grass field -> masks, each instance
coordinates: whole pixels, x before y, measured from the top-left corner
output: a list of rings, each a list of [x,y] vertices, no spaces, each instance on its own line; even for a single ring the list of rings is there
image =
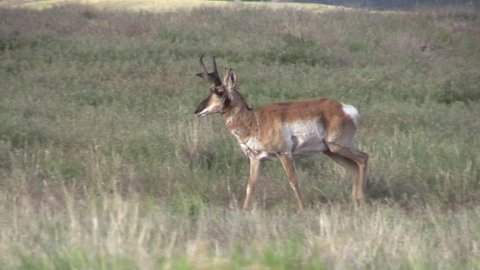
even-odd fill
[[[224,4],[178,9],[110,8],[104,3],[97,5],[63,4],[33,10],[7,0],[0,9],[0,269],[480,269],[480,120],[480,13],[463,9],[422,9],[406,12],[380,12],[326,8],[322,6],[288,6]],[[356,206],[350,202],[351,178],[338,165],[321,155],[297,161],[300,187],[308,210],[296,213],[295,200],[279,163],[269,162],[256,188],[252,209],[243,215],[236,209],[243,199],[248,162],[218,116],[198,119],[192,114],[198,102],[208,94],[207,85],[193,74],[199,72],[198,57],[202,54],[217,56],[219,66],[236,68],[239,88],[252,107],[268,102],[326,96],[357,106],[363,118],[355,143],[370,156],[368,203]]]

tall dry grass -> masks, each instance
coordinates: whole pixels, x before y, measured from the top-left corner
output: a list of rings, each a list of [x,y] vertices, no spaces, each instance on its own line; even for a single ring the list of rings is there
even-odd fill
[[[0,244],[2,267],[21,269],[82,269],[86,268],[105,269],[119,268],[124,269],[173,269],[250,268],[285,269],[294,268],[325,269],[365,268],[374,269],[478,269],[479,207],[463,207],[459,209],[442,209],[437,206],[426,206],[412,205],[415,209],[407,210],[395,204],[375,203],[363,206],[349,206],[337,203],[331,203],[311,208],[300,214],[280,209],[266,211],[258,207],[244,214],[224,207],[207,205],[199,201],[184,201],[179,206],[171,203],[147,201],[134,196],[127,198],[112,194],[89,200],[75,200],[75,195],[66,189],[47,201],[36,201],[25,196],[19,196],[15,199],[2,197],[2,209],[3,223]]]

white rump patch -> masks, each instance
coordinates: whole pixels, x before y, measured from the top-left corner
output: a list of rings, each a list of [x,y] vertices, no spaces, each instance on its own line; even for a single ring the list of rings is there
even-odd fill
[[[324,143],[324,139],[326,138],[326,134],[325,130],[323,126],[318,120],[313,119],[311,120],[302,120],[283,124],[283,131],[285,140],[290,145],[288,145],[294,155],[306,155],[313,154],[324,151],[327,149],[326,145]]]
[[[342,103],[342,108],[345,114],[346,114],[351,118],[354,123],[355,127],[358,128],[359,124],[359,120],[360,116],[358,111],[354,106]]]

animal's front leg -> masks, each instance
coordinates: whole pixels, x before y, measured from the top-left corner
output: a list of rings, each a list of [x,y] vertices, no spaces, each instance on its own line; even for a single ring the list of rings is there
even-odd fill
[[[254,186],[257,180],[261,170],[261,167],[262,161],[254,158],[255,157],[250,157],[250,171],[249,176],[247,181],[246,194],[243,206],[243,210],[246,210],[249,206],[250,199],[253,192]]]
[[[278,154],[278,156],[287,175],[289,183],[295,194],[297,201],[298,205],[298,209],[299,211],[303,211],[304,209],[304,205],[298,188],[296,172],[293,157],[291,153],[281,153],[283,154]]]

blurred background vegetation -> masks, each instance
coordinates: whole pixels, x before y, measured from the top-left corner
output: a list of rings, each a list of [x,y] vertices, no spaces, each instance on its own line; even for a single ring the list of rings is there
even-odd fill
[[[229,236],[229,222],[248,222],[235,214],[223,221],[224,211],[236,207],[243,198],[248,162],[218,116],[198,120],[193,114],[195,106],[208,92],[207,85],[193,74],[200,72],[199,55],[217,56],[219,67],[231,67],[237,71],[239,88],[252,107],[269,102],[327,96],[357,106],[363,119],[355,143],[370,156],[369,185],[367,193],[373,205],[385,205],[392,208],[368,208],[358,212],[349,208],[351,183],[344,171],[328,158],[317,156],[298,161],[300,188],[311,212],[302,218],[314,228],[320,213],[334,224],[333,218],[344,211],[359,219],[378,213],[388,230],[390,216],[399,222],[404,210],[421,212],[399,232],[415,239],[415,226],[432,226],[444,234],[453,221],[443,211],[466,209],[456,217],[472,228],[478,223],[480,190],[480,120],[480,49],[480,17],[477,11],[467,8],[420,8],[408,11],[373,11],[357,9],[337,9],[320,5],[285,5],[215,4],[157,12],[111,8],[105,4],[99,5],[62,4],[44,9],[0,7],[0,197],[5,231],[16,232],[21,242],[2,235],[0,267],[40,265],[39,269],[56,269],[56,261],[49,258],[73,262],[72,269],[82,264],[117,267],[118,259],[106,240],[91,228],[104,225],[104,237],[115,224],[128,228],[127,220],[114,218],[116,211],[137,221],[137,229],[118,235],[118,239],[140,240],[142,224],[153,234],[164,235],[160,254],[169,249],[177,261],[164,260],[151,265],[187,269],[192,265],[183,260],[189,246],[178,245],[175,237],[185,240],[213,237],[217,242],[216,232],[199,231],[200,238],[190,232],[199,225],[194,220],[204,220],[203,226],[219,219],[221,231]],[[274,218],[286,231],[293,230],[300,239],[283,242],[284,234],[271,234],[261,249],[265,265],[273,268],[285,248],[308,250],[307,239],[319,232],[315,229],[301,229],[291,224],[287,216],[294,215],[294,198],[280,165],[270,161],[259,181],[250,220],[259,224],[259,230],[270,230],[267,220]],[[259,258],[241,256],[234,243],[245,238],[247,231],[230,238],[231,246],[213,256],[214,243],[205,241],[206,257],[226,257],[242,266]],[[57,240],[50,253],[41,247],[33,254],[21,251],[34,239],[20,237],[18,230],[31,231],[40,243],[49,243],[54,235],[74,242]],[[73,241],[73,232],[93,236],[106,245],[98,260],[87,251],[91,246]],[[402,253],[390,268],[415,267],[425,262],[425,269],[436,268],[443,257],[426,257],[402,264],[407,255]],[[463,243],[468,255],[463,261],[452,255],[449,267],[460,263],[472,267],[475,260],[474,243]],[[374,261],[379,269],[390,263],[388,254],[376,258],[362,257],[357,266],[362,269]],[[351,265],[346,257],[327,257],[321,259],[328,269]],[[293,264],[307,267],[314,254],[306,259],[297,254],[300,260]],[[450,238],[442,234],[441,242],[447,246],[457,243]],[[151,242],[144,252],[158,259]],[[163,223],[172,231],[157,231],[153,225]],[[427,239],[417,246],[434,245],[435,239]],[[175,220],[188,223],[185,227],[175,228]],[[143,257],[133,255],[133,269]],[[424,215],[435,219],[430,223],[418,218]],[[290,269],[288,262],[279,260],[283,268]],[[28,223],[37,224],[35,229],[24,227]],[[478,234],[463,237],[479,240]],[[15,216],[25,218],[20,225]],[[384,241],[379,246],[388,249]]]
[[[478,15],[472,12],[445,12],[377,13],[357,10],[321,13],[287,8],[273,12],[267,8],[199,8],[189,11],[158,13],[99,10],[92,6],[67,5],[44,10],[3,9],[0,35],[2,92],[0,137],[2,141],[2,175],[18,183],[19,172],[33,187],[46,180],[95,189],[114,181],[127,193],[131,189],[156,198],[175,197],[179,191],[195,194],[218,204],[228,204],[227,185],[239,196],[243,191],[247,162],[218,117],[198,120],[191,114],[198,101],[207,94],[207,87],[192,74],[199,71],[198,58],[201,54],[218,56],[220,66],[236,68],[239,78],[239,85],[251,106],[274,101],[329,96],[358,107],[363,118],[357,141],[360,147],[371,154],[371,196],[397,199],[414,196],[423,201],[432,197],[447,202],[469,201],[478,199],[478,134],[479,54]],[[345,200],[351,184],[336,166],[322,157],[314,157],[300,162],[303,189],[311,203],[318,199]],[[265,199],[275,201],[290,200],[288,186],[278,166],[273,163],[266,172]]]

